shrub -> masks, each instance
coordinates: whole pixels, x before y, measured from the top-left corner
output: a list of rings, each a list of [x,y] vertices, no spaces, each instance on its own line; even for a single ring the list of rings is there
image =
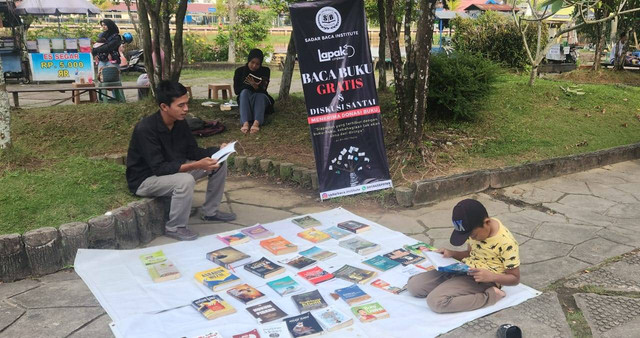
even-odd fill
[[[245,7],[238,10],[238,19],[239,23],[232,28],[232,33],[235,39],[236,45],[236,53],[238,60],[242,60],[247,56],[249,51],[254,48],[261,48],[265,55],[273,51],[273,46],[266,46],[260,47],[260,44],[267,38],[271,24],[271,20],[274,14],[268,11],[261,12]]]
[[[489,11],[475,19],[467,19],[457,18],[453,20],[455,31],[452,41],[455,50],[462,53],[476,53],[505,66],[520,69],[529,63],[521,34],[511,18],[494,12]],[[525,31],[529,47],[535,52],[537,40],[537,29],[534,24],[530,24]],[[548,35],[547,25],[543,25],[542,37],[543,47]]]
[[[461,120],[471,120],[475,118],[484,98],[488,95],[494,84],[500,71],[499,67],[493,62],[477,54],[461,53],[455,53],[449,56],[441,53],[432,55],[430,60],[429,73],[429,86],[427,110],[428,116],[434,118]]]

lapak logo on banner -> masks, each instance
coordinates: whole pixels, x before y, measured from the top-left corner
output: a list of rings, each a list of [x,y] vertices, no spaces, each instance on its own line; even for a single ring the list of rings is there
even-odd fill
[[[300,70],[318,177],[318,183],[321,200],[383,189],[392,188],[383,137],[381,112],[378,100],[366,25],[363,0],[320,0],[311,2],[297,2],[290,6],[293,34],[298,51]]]
[[[317,27],[324,33],[332,33],[338,30],[340,27],[342,19],[341,20],[341,15],[335,8],[331,7],[324,7],[318,11],[315,18]]]
[[[317,50],[319,59],[320,63],[321,62],[333,61],[351,57],[355,55],[355,48],[352,46],[347,44],[338,48],[338,49],[333,51],[323,52],[319,49]]]

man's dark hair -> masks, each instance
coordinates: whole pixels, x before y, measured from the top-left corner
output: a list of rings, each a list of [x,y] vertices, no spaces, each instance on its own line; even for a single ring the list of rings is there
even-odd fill
[[[175,99],[179,97],[183,96],[187,93],[187,89],[183,85],[178,82],[164,80],[159,83],[155,91],[156,95],[156,101],[158,105],[163,103],[170,106]]]

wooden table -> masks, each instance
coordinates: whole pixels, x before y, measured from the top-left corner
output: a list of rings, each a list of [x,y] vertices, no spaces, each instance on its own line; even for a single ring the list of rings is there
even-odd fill
[[[212,97],[217,100],[219,98],[218,93],[218,91],[222,91],[222,96],[224,100],[226,100],[230,98],[232,94],[231,89],[231,85],[227,84],[209,84],[208,87],[208,98],[212,100]]]
[[[132,89],[148,89],[148,86],[130,85],[125,85],[121,86],[109,86],[101,87],[79,88],[73,86],[49,87],[34,88],[12,89],[7,89],[7,92],[12,94],[14,103],[14,107],[19,108],[19,93],[30,93],[53,92],[59,92],[63,93],[71,91],[72,93],[77,91],[79,95],[83,93],[91,91],[95,94],[97,90],[106,90],[121,89],[125,90]],[[71,97],[59,100],[60,101],[53,105],[57,105],[67,100],[74,99],[74,94]]]

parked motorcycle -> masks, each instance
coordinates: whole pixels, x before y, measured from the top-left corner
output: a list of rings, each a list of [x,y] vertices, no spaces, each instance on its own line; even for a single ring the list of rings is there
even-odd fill
[[[144,54],[143,50],[139,49],[140,50],[134,50],[127,52],[126,59],[127,57],[128,62],[127,66],[121,67],[121,72],[131,72],[146,73],[144,62]]]

